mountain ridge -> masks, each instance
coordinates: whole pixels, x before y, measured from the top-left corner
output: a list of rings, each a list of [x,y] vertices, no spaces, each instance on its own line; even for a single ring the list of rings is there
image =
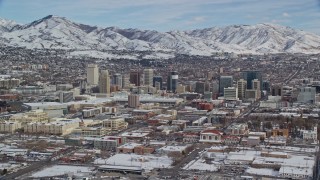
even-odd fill
[[[272,53],[320,53],[320,36],[300,30],[297,30],[290,27],[267,23],[261,23],[254,25],[231,25],[223,27],[215,27],[183,31],[181,30],[174,30],[166,32],[161,32],[154,30],[144,30],[133,28],[124,29],[117,27],[101,27],[82,24],[71,21],[66,18],[52,15],[47,16],[24,25],[20,25],[10,20],[5,20],[0,18],[0,44],[19,47],[25,47],[29,49],[48,49],[52,48],[57,49],[64,49],[85,51],[90,50],[98,51],[111,50],[144,51],[163,52],[192,55],[198,55],[209,56],[217,52],[227,52],[239,54],[245,54],[250,53],[255,54]]]

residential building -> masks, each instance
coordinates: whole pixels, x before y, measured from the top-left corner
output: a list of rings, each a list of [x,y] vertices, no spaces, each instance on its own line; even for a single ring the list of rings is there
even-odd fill
[[[140,96],[136,94],[131,94],[129,95],[128,96],[128,106],[132,108],[135,108],[139,106],[140,104],[140,100],[139,102]]]
[[[38,134],[38,133],[42,134],[57,135],[65,135],[70,133],[75,129],[79,127],[80,119],[63,119],[65,120],[54,121],[56,122],[44,123],[39,122],[33,123],[29,123],[24,126],[24,132],[27,133],[34,133]]]
[[[21,122],[6,121],[2,121],[0,124],[0,132],[3,133],[13,133],[17,130],[21,128]]]
[[[11,89],[16,87],[20,85],[20,80],[18,79],[13,78],[10,78],[6,79],[0,79],[0,88],[5,89]]]

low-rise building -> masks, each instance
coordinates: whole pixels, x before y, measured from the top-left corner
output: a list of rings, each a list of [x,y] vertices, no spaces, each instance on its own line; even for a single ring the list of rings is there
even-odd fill
[[[317,141],[317,135],[318,137],[317,132],[317,126],[315,126],[313,130],[303,130],[301,131],[303,136],[303,139],[306,140],[310,140]]]
[[[4,121],[5,122],[1,122],[0,125],[0,132],[3,133],[13,133],[17,130],[21,128],[21,124],[20,122]]]
[[[10,120],[13,121],[19,122],[23,125],[27,123],[38,122],[42,122],[46,123],[49,122],[49,118],[47,113],[42,110],[44,109],[39,109],[35,110],[32,110],[23,114],[18,114],[11,117]]]
[[[114,136],[104,136],[106,137],[90,139],[90,141],[93,141],[94,148],[100,149],[103,150],[111,150],[115,151],[117,147],[126,143],[126,138],[122,137]]]
[[[75,129],[74,128],[73,134],[78,135],[76,136],[87,137],[100,137],[108,135],[110,132],[111,134],[111,130],[110,128],[98,127],[80,127]]]
[[[84,118],[88,118],[93,117],[102,113],[102,107],[98,107],[96,108],[92,108],[84,109],[82,110],[82,114]]]
[[[218,130],[212,129],[207,129],[203,131],[200,134],[200,138],[199,142],[218,143],[221,143],[222,141],[222,135],[223,133]]]
[[[39,122],[33,123],[29,123],[24,126],[24,132],[27,133],[41,133],[46,134],[61,135],[65,135],[71,133],[75,128],[79,127],[79,123],[82,121],[79,119],[66,119],[62,120],[48,123],[43,123]]]
[[[227,128],[227,134],[238,136],[241,135],[248,135],[249,131],[248,126],[246,123],[240,123],[236,124],[233,124]]]
[[[103,120],[103,127],[111,129],[113,131],[119,131],[127,128],[128,124],[129,123],[125,122],[124,118],[120,117],[112,117],[112,118],[105,120]]]

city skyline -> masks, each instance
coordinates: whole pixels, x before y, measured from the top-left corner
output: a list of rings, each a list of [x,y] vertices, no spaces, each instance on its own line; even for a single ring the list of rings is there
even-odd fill
[[[218,0],[214,1],[204,0],[197,1],[187,0],[168,0],[158,1],[138,0],[133,3],[127,0],[111,1],[94,0],[89,3],[88,1],[80,0],[76,3],[70,0],[64,1],[32,0],[28,1],[6,0],[0,0],[0,17],[16,21],[18,23],[25,24],[44,17],[51,14],[67,18],[75,22],[103,27],[116,26],[122,28],[130,28],[149,29],[161,31],[198,29],[212,27],[218,27],[236,24],[246,24],[251,25],[261,23],[272,23],[299,29],[315,33],[320,35],[320,24],[317,23],[320,16],[320,2],[315,0],[299,1],[292,1],[288,0],[278,1],[239,0],[241,1],[227,0]]]

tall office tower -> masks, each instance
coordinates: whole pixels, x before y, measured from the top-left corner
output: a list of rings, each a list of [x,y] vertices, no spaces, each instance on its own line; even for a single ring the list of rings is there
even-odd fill
[[[257,97],[258,99],[261,98],[261,88],[260,90],[261,86],[261,82],[257,79],[253,79],[255,80],[252,80],[252,89],[257,91]]]
[[[159,83],[160,87],[159,87],[161,91],[162,88],[163,80],[161,76],[154,76],[153,79],[153,87],[156,87],[157,81]]]
[[[175,71],[173,71],[169,73],[167,80],[167,91],[176,92],[177,87],[178,83],[178,73]]]
[[[245,98],[245,94],[247,86],[247,82],[243,79],[239,79],[241,80],[237,81],[238,94],[238,98],[242,100],[243,99]]]
[[[203,82],[196,82],[195,91],[195,92],[200,94],[204,94],[205,90],[206,92],[205,87],[205,83]]]
[[[135,85],[136,86],[140,86],[141,84],[140,79],[141,73],[138,71],[131,71],[130,74],[130,83]]]
[[[130,84],[130,81],[128,75],[123,75],[122,78],[122,88],[128,88]]]
[[[224,88],[232,87],[233,85],[233,77],[231,76],[220,76],[219,83],[219,93],[220,95],[224,95]]]
[[[262,75],[260,71],[243,71],[242,74],[243,79],[247,81],[247,89],[253,89],[252,84],[252,80],[257,79],[260,81],[260,90],[262,90],[262,83],[263,83],[262,79]]]
[[[109,94],[110,94],[110,79],[108,70],[102,70],[101,73],[99,83],[99,87],[100,93]]]
[[[99,81],[99,69],[97,65],[95,64],[88,64],[87,69],[87,83],[90,85],[98,85]]]
[[[149,86],[153,86],[153,82],[154,70],[152,69],[144,69],[144,85]]]
[[[113,75],[112,78],[112,84],[115,85],[119,86],[121,89],[123,85],[122,82],[122,75],[117,73]]]

